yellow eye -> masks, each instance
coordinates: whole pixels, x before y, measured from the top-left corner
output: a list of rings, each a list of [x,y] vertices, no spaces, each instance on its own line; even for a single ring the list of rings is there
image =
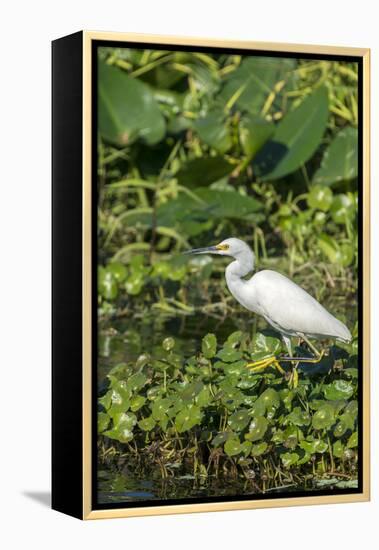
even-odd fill
[[[229,249],[229,245],[227,244],[218,244],[220,245],[216,245],[216,249],[218,250],[225,251]]]

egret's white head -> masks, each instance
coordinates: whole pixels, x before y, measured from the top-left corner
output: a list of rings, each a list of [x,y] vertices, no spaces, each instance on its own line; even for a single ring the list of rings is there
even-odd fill
[[[237,238],[228,238],[216,245],[203,248],[194,249],[184,253],[187,254],[212,254],[224,256],[228,256],[236,258],[236,259],[251,258],[252,252],[249,246],[243,241]]]

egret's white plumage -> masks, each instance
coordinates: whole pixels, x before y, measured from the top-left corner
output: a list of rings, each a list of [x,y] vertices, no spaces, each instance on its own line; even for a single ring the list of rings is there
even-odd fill
[[[237,301],[247,309],[259,315],[263,316],[270,325],[280,332],[287,343],[290,336],[309,337],[318,339],[327,338],[333,338],[344,341],[351,341],[351,334],[348,328],[331,314],[318,302],[302,288],[280,273],[270,270],[263,270],[256,273],[248,280],[243,279],[255,269],[255,258],[254,254],[248,245],[239,239],[231,238],[222,241],[219,245],[190,251],[195,254],[208,253],[233,257],[234,261],[227,266],[225,274],[228,288]]]

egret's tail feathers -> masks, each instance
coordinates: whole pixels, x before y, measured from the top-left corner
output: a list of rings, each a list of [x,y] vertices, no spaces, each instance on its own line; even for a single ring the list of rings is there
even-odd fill
[[[338,323],[336,326],[336,333],[335,335],[338,340],[341,340],[348,343],[352,340],[352,336],[350,331],[345,324],[340,321],[336,320]]]

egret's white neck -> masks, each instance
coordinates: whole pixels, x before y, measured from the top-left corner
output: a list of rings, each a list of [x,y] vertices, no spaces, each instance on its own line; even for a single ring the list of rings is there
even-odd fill
[[[247,275],[250,272],[254,270],[255,264],[255,257],[253,252],[248,248],[236,256],[234,261],[228,265],[225,272],[226,280],[228,284]]]

